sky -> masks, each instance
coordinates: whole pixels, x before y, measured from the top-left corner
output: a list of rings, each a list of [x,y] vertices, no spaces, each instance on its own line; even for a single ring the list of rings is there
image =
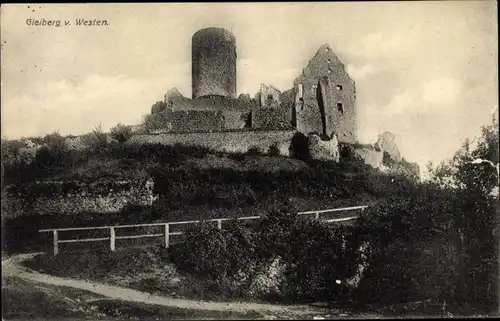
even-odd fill
[[[105,131],[119,123],[137,125],[169,88],[177,87],[186,97],[191,97],[191,36],[203,27],[222,27],[232,31],[237,40],[237,92],[255,95],[261,83],[271,84],[284,91],[292,87],[294,80],[323,43],[328,43],[343,63],[356,83],[359,139],[361,143],[374,143],[381,132],[390,131],[396,135],[396,142],[406,160],[417,162],[421,168],[429,161],[436,163],[452,156],[466,138],[478,136],[482,125],[491,124],[492,110],[498,109],[498,38],[496,1],[449,1],[309,3],[149,4],[10,4],[1,6],[1,135],[9,139],[44,135],[57,131],[63,135],[88,133],[100,123]],[[29,26],[26,19],[61,20],[62,27]],[[108,26],[75,26],[76,18],[107,20]],[[64,27],[65,19],[71,23]]]

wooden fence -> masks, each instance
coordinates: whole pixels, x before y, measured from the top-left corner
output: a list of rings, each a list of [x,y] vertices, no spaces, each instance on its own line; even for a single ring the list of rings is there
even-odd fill
[[[59,253],[59,244],[68,243],[98,242],[105,241],[109,241],[109,249],[114,252],[116,248],[116,240],[150,238],[162,238],[164,246],[168,249],[170,242],[170,236],[185,234],[182,232],[177,232],[171,231],[171,226],[193,224],[204,222],[216,222],[219,229],[222,229],[222,221],[234,220],[234,218],[219,218],[217,219],[211,219],[203,221],[197,220],[160,223],[138,224],[110,226],[86,227],[63,228],[51,229],[43,229],[38,231],[41,233],[49,232],[53,234],[53,254],[56,255]],[[99,230],[109,230],[109,237],[88,238],[68,239],[63,240],[59,239],[59,232],[72,231],[96,231]],[[142,227],[162,227],[162,233],[153,233],[138,235],[123,235],[117,236],[116,231],[120,229],[129,228],[139,228]],[[299,215],[314,215],[316,219],[320,219],[320,215],[326,213],[350,211],[355,211],[360,210],[362,213],[368,206],[355,206],[350,207],[302,212],[296,213]],[[353,215],[348,217],[329,219],[324,220],[327,222],[342,222],[356,219],[359,215]],[[260,219],[261,216],[238,217],[236,220],[251,220]]]

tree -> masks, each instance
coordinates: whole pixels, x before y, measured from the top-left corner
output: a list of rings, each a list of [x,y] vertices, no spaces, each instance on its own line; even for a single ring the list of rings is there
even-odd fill
[[[102,126],[100,123],[93,129],[92,133],[85,134],[82,138],[87,146],[87,147],[93,150],[103,150],[107,148],[109,146],[107,134],[103,131]]]
[[[498,186],[499,179],[498,175],[499,149],[498,123],[495,119],[491,125],[483,126],[480,135],[475,146],[467,139],[449,162],[441,162],[434,170],[430,165],[431,182],[441,188],[450,190],[453,195],[455,214],[454,220],[461,239],[461,249],[467,258],[466,266],[462,276],[467,289],[466,294],[473,303],[477,304],[482,303],[497,304],[498,270],[498,223],[499,213],[498,194],[494,195],[492,191]]]
[[[120,123],[118,125],[112,128],[111,129],[111,133],[112,137],[116,139],[119,143],[123,143],[127,141],[132,136],[132,132],[131,128]]]
[[[397,193],[367,210],[364,216],[357,220],[355,238],[358,245],[366,241],[369,246],[365,272],[355,296],[359,301],[380,302],[390,304],[413,301],[431,300],[436,303],[466,307],[458,313],[498,313],[498,225],[499,209],[498,198],[490,192],[498,182],[497,170],[493,167],[498,163],[498,123],[482,127],[482,132],[475,145],[467,139],[449,162],[441,162],[435,169],[430,166],[431,182],[417,185],[406,194]]]
[[[465,140],[461,148],[455,154],[451,160],[447,162],[442,162],[433,169],[431,162],[428,167],[431,178],[431,182],[436,184],[443,188],[455,188],[483,193],[490,193],[495,186],[498,186],[498,173],[494,167],[499,165],[499,139],[498,132],[499,128],[498,123],[494,121],[491,125],[481,127],[481,135],[477,141],[477,145],[473,147],[472,142],[468,139]],[[483,159],[491,162],[491,164],[486,162],[478,164],[472,162],[477,159]]]
[[[165,111],[168,107],[167,103],[166,103],[162,101],[159,101],[154,104],[153,105],[151,109],[151,114],[154,114],[159,113]]]

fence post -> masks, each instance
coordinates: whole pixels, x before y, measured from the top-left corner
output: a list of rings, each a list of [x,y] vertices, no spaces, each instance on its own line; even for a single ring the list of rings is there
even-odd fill
[[[315,214],[315,218],[318,219],[319,219],[319,212],[316,212]]]
[[[115,251],[115,229],[114,227],[110,227],[110,249],[111,251]]]
[[[169,246],[169,225],[167,222],[164,226],[164,242],[165,248],[168,248]]]
[[[222,220],[218,219],[217,221],[217,225],[218,229],[221,229],[222,227]]]
[[[59,231],[55,230],[53,232],[53,247],[54,247],[53,249],[54,255],[58,255],[59,251],[58,246],[58,232]]]

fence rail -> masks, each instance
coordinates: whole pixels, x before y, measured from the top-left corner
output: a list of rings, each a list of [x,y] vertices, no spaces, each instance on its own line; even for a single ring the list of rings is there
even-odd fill
[[[116,247],[116,240],[150,238],[157,238],[162,237],[164,246],[168,248],[170,244],[170,236],[185,234],[182,232],[176,232],[170,231],[170,226],[193,224],[204,222],[216,222],[219,229],[222,229],[222,221],[237,220],[249,220],[260,219],[262,216],[247,216],[249,217],[227,218],[223,218],[204,220],[179,221],[163,223],[130,224],[126,225],[86,227],[63,228],[47,229],[39,229],[39,233],[52,232],[53,236],[53,254],[56,255],[59,253],[59,244],[67,243],[94,242],[109,241],[109,247],[111,251],[115,251]],[[74,231],[92,231],[94,230],[109,230],[109,237],[86,238],[80,239],[69,239],[59,240],[59,232]],[[116,230],[126,228],[156,227],[158,226],[163,227],[163,233],[156,233],[136,235],[124,235],[116,236]],[[301,212],[297,213],[299,215],[315,215],[316,220],[320,218],[320,214],[327,213],[345,211],[352,211],[361,210],[362,213],[368,206],[356,206],[349,207]],[[349,216],[350,217],[328,219],[324,222],[343,222],[357,219],[360,215]]]

